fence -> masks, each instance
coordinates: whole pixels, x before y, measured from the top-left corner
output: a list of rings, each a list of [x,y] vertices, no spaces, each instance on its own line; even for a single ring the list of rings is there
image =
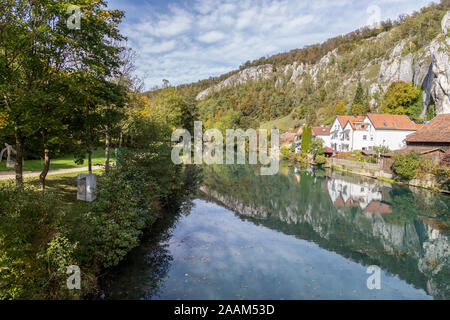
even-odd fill
[[[329,158],[328,163],[331,166],[339,167],[346,170],[350,170],[355,173],[371,177],[382,177],[391,178],[392,176],[391,172],[383,170],[383,163],[376,164],[361,162],[354,161],[343,159],[333,158]]]

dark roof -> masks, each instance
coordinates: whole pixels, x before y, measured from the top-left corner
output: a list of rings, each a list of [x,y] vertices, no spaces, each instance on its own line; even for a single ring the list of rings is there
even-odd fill
[[[406,141],[408,143],[414,142],[445,143],[450,143],[450,114],[443,114],[436,117],[416,132],[412,134],[407,136]]]
[[[442,149],[437,147],[417,146],[407,146],[406,148],[394,151],[383,155],[383,156],[387,157],[391,157],[395,155],[396,154],[408,154],[412,152],[415,152],[421,155],[423,155],[437,151],[439,151],[445,154],[445,150]]]

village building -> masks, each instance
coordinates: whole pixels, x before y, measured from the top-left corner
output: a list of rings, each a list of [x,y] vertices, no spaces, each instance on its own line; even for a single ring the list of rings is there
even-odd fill
[[[287,132],[283,134],[280,137],[283,145],[289,145],[294,142],[296,138],[296,134],[295,133],[291,133]]]
[[[369,114],[366,116],[337,116],[330,129],[329,147],[340,152],[351,152],[357,150],[365,151],[366,150],[371,150],[375,147],[384,147],[393,150],[398,150],[406,147],[405,140],[407,136],[417,131],[418,126],[405,115]]]
[[[322,139],[324,143],[323,144],[324,147],[331,147],[330,132],[331,127],[329,126],[321,126],[319,127],[312,127],[312,135],[313,139]]]
[[[392,159],[395,154],[401,154],[405,155],[413,152],[417,153],[422,157],[430,159],[438,164],[445,156],[445,154],[450,152],[450,114],[443,114],[436,117],[428,123],[419,127],[417,131],[407,136],[405,140],[406,144],[405,148],[388,153],[383,155],[387,164],[391,164],[393,160],[389,161],[388,159]]]
[[[445,152],[450,151],[450,114],[442,114],[437,116],[432,120],[417,131],[406,138],[407,149],[412,150],[420,150],[421,152],[434,150],[435,149],[439,149]]]

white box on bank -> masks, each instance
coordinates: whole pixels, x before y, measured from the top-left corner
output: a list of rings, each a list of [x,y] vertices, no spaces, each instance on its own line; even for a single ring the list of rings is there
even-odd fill
[[[79,174],[77,178],[78,186],[77,195],[77,199],[83,201],[92,202],[92,201],[96,200],[96,195],[97,175],[95,174]]]

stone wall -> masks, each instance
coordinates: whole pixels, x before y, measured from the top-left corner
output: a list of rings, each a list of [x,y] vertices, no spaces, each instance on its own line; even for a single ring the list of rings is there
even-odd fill
[[[375,164],[348,160],[335,158],[329,158],[328,161],[329,166],[339,167],[339,168],[350,171],[357,174],[374,178],[382,177],[387,178],[392,178],[392,172],[384,172],[382,164]]]

